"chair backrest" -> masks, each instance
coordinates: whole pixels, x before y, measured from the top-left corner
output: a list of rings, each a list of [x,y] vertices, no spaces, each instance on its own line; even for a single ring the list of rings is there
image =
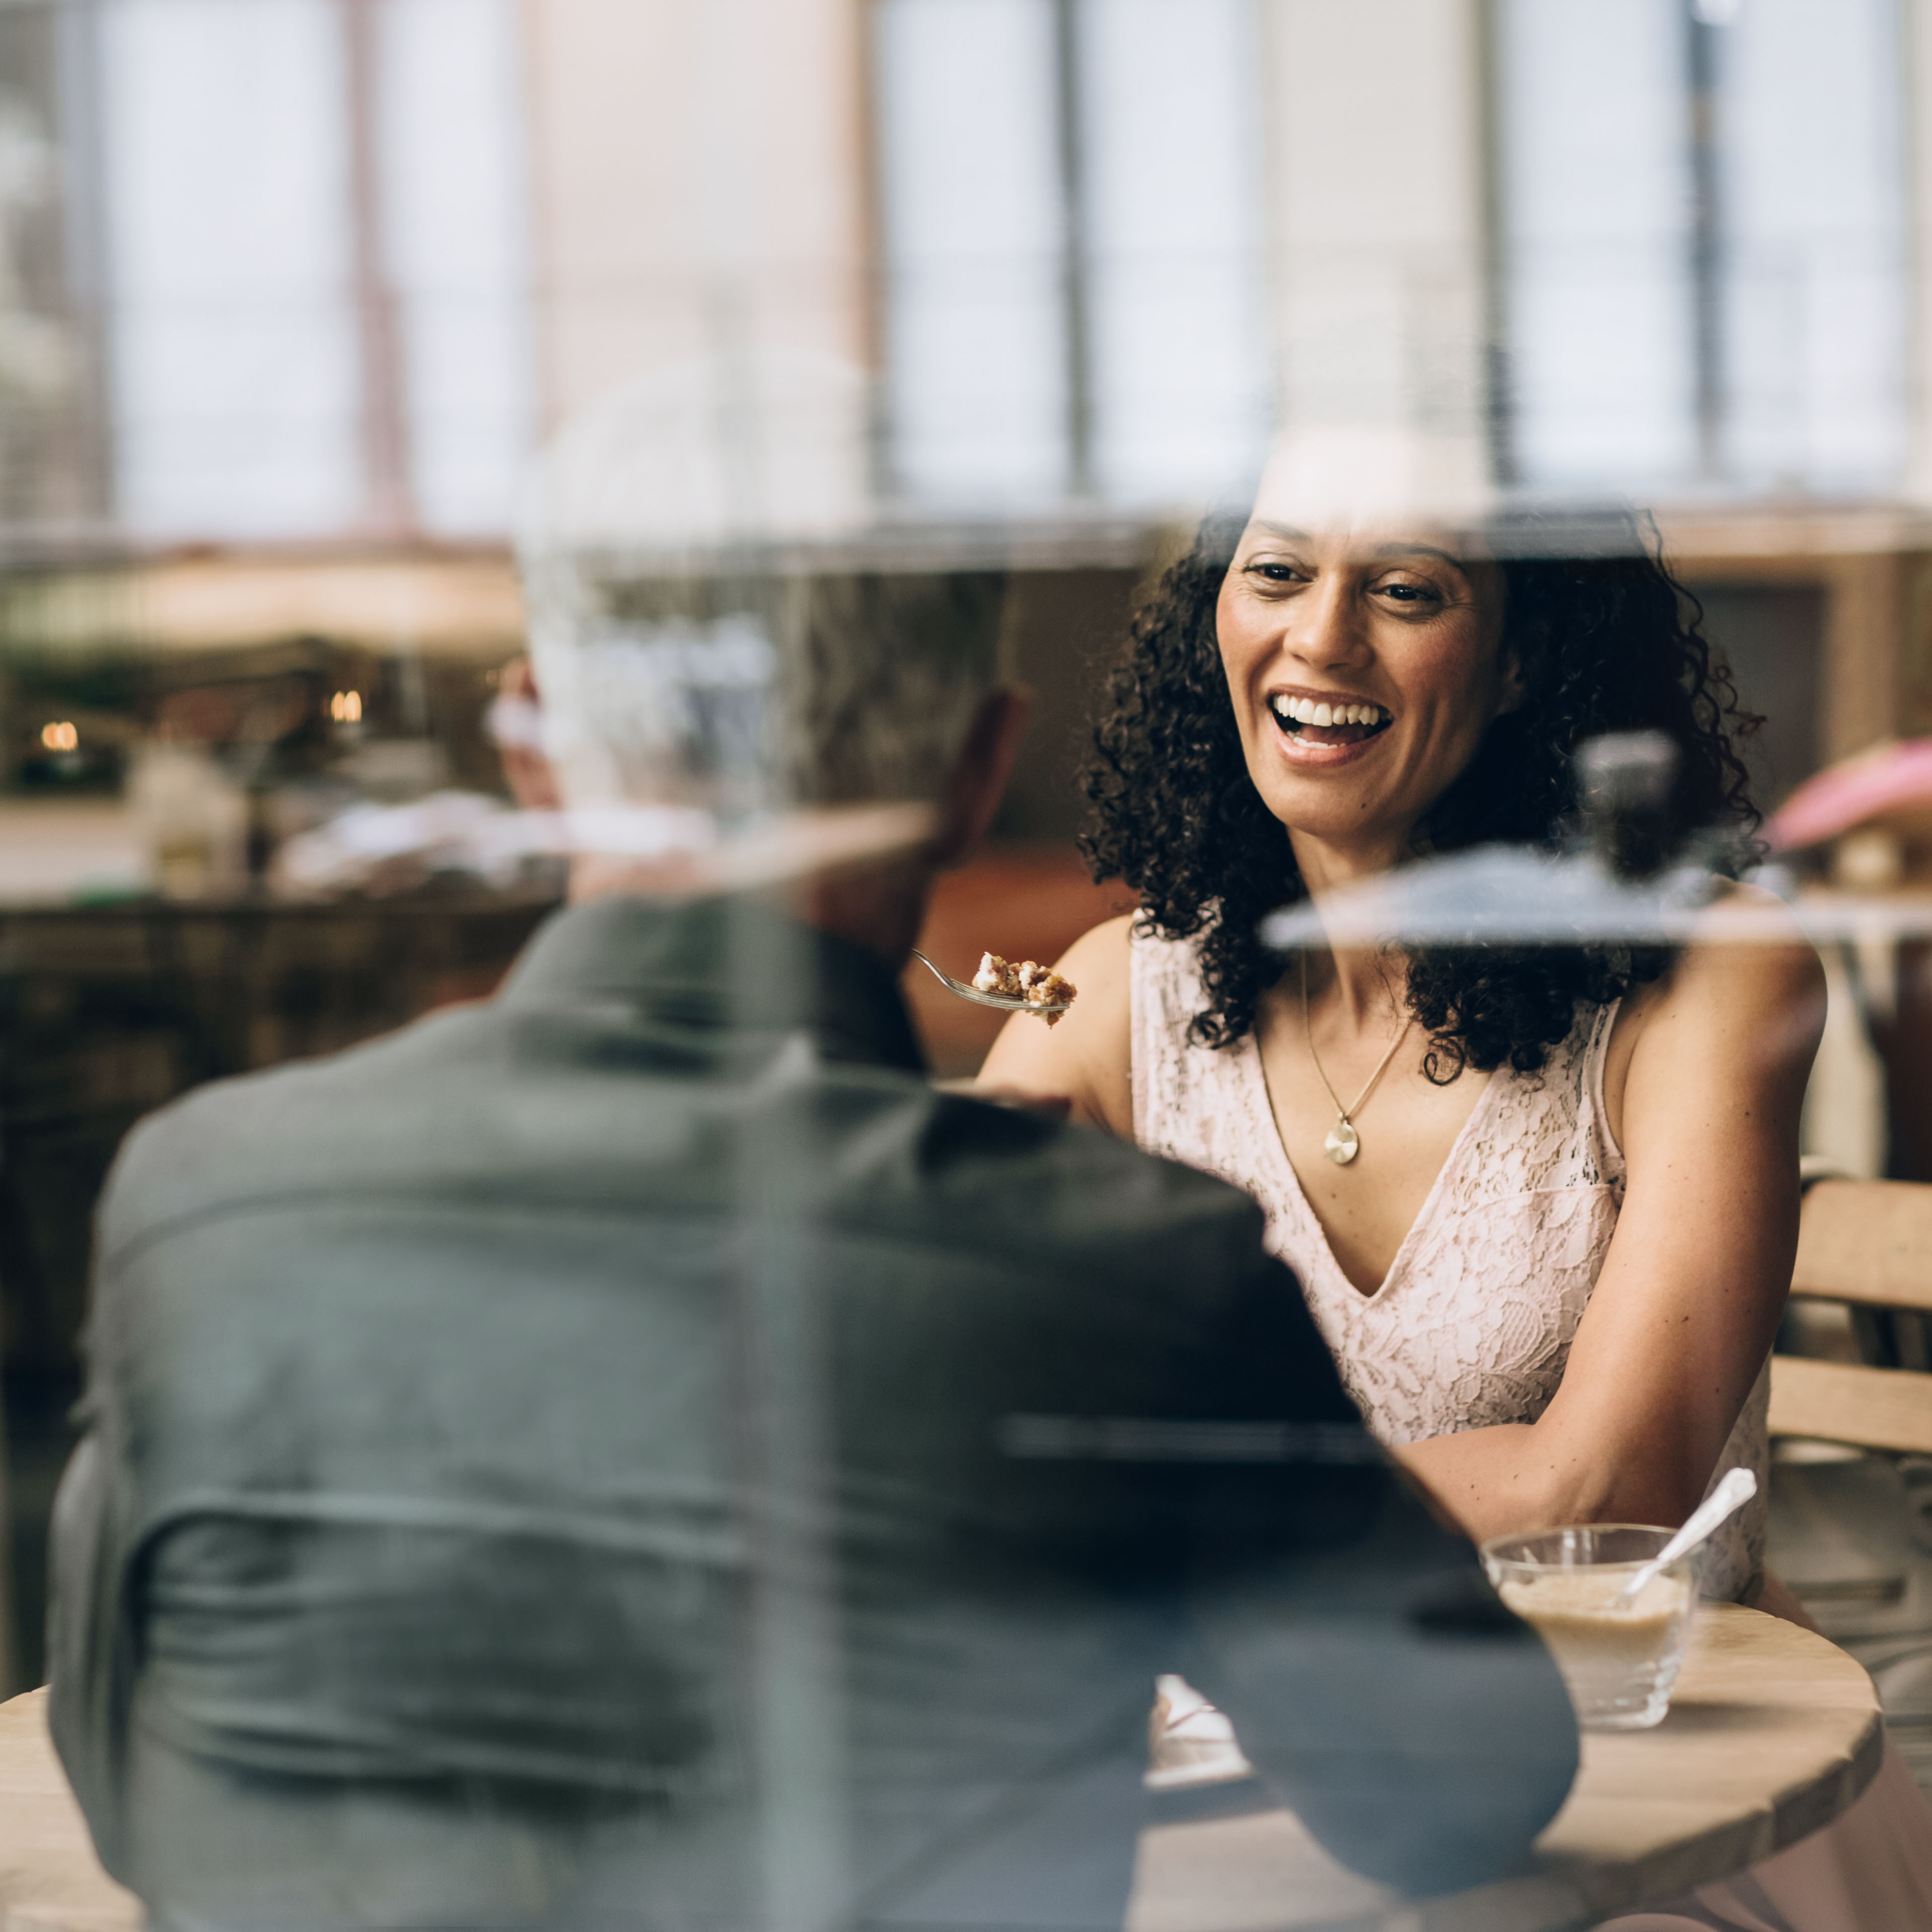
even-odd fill
[[[1932,1313],[1932,1184],[1826,1179],[1810,1186],[1804,1198],[1791,1293],[1874,1307]],[[1932,1375],[1780,1355],[1773,1358],[1769,1429],[1774,1436],[1814,1438],[1870,1448],[1932,1455]]]
[[[1932,1184],[1897,1181],[1830,1179],[1815,1182],[1805,1192],[1791,1292],[1880,1307],[1932,1312]]]

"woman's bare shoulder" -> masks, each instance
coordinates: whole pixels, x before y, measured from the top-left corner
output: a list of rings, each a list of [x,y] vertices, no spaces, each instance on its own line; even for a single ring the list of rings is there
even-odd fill
[[[1016,1015],[1001,1031],[981,1071],[980,1085],[1018,1095],[1066,1098],[1075,1117],[1130,1139],[1132,1133],[1130,1067],[1132,914],[1106,921],[1080,937],[1054,966],[1078,989],[1072,1009],[1052,1028],[1030,1016]]]
[[[1808,1073],[1824,1022],[1825,988],[1822,965],[1795,916],[1774,895],[1748,884],[1728,887],[1661,976],[1633,989],[1620,1013],[1606,1071],[1606,1090],[1615,1114],[1634,1066],[1648,1064],[1672,1074],[1660,1084],[1666,1088],[1721,1073],[1800,1086]]]
[[[1789,906],[1773,893],[1748,883],[1730,884],[1707,910],[1665,974],[1632,994],[1633,1018],[1649,1024],[1664,1013],[1686,1013],[1702,1007],[1722,1007],[1734,1022],[1822,1001],[1825,980],[1817,954]]]

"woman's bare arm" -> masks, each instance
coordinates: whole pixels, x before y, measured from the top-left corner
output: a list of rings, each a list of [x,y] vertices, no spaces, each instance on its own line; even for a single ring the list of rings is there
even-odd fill
[[[1053,1028],[1030,1016],[1016,1015],[1007,1022],[988,1055],[980,1076],[980,1085],[1010,1094],[1066,1099],[1073,1118],[1105,1128],[1124,1139],[1133,1137],[1130,1083],[1130,914],[1103,922],[1077,940],[1055,967],[1078,990],[1072,1010]]]
[[[1404,1447],[1396,1455],[1473,1538],[1591,1520],[1677,1524],[1696,1503],[1770,1346],[1787,1293],[1797,1235],[1798,1113],[1823,1019],[1823,978],[1815,956],[1794,930],[1786,946],[1711,946],[1686,949],[1667,979],[1633,996],[1628,1023],[1633,1029],[1617,1120],[1628,1166],[1624,1204],[1598,1283],[1578,1329],[1558,1393],[1535,1424],[1481,1429]]]

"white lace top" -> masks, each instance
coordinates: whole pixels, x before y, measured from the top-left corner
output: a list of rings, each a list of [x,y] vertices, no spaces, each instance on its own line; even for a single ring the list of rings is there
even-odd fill
[[[1266,1212],[1268,1246],[1294,1270],[1352,1395],[1378,1438],[1394,1445],[1484,1426],[1534,1421],[1553,1396],[1616,1226],[1622,1197],[1624,1163],[1604,1116],[1602,1076],[1616,1004],[1588,1012],[1537,1075],[1501,1069],[1491,1076],[1378,1289],[1364,1294],[1344,1275],[1282,1145],[1253,1036],[1220,1052],[1192,1043],[1188,1023],[1206,1004],[1192,944],[1136,935],[1132,942],[1132,1079],[1136,1138],[1147,1149],[1218,1174],[1250,1192]],[[1702,1580],[1706,1595],[1732,1598],[1753,1594],[1762,1570],[1767,1462],[1768,1362],[1719,1460],[1712,1480],[1741,1463],[1758,1475],[1759,1494],[1708,1546]]]

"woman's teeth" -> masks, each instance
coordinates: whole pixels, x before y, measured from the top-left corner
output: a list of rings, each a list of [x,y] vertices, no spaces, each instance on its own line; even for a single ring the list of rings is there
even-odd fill
[[[1378,726],[1388,721],[1389,716],[1379,705],[1324,703],[1306,698],[1297,699],[1284,696],[1270,699],[1270,709],[1279,722],[1321,728],[1352,724]]]

